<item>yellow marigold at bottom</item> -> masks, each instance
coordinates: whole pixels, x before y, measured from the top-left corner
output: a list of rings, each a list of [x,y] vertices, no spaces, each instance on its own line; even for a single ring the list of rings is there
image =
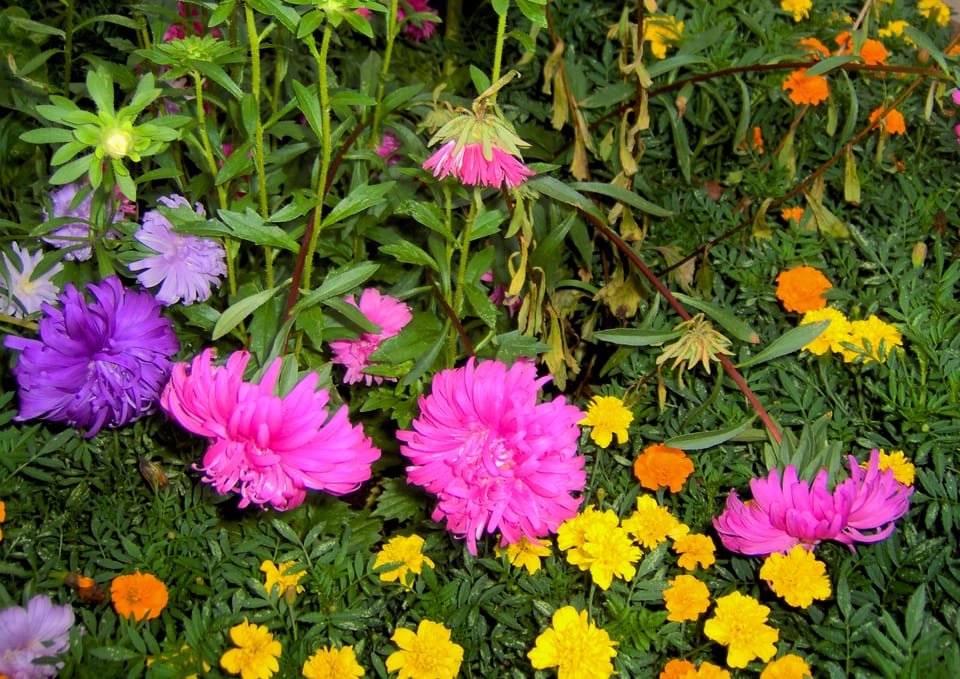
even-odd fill
[[[127,618],[132,615],[135,620],[152,619],[158,617],[168,601],[168,593],[165,584],[152,574],[142,574],[137,570],[134,574],[122,575],[113,579],[110,590],[111,600],[116,611],[121,617]]]
[[[675,539],[673,549],[679,556],[677,564],[686,570],[691,571],[695,570],[698,564],[706,569],[716,561],[715,554],[716,547],[713,541],[709,536],[701,534],[688,534]]]
[[[733,668],[745,668],[752,659],[758,658],[767,663],[777,652],[775,644],[779,637],[779,631],[766,624],[770,609],[751,597],[735,591],[728,595],[717,599],[714,617],[704,623],[704,632],[707,637],[728,648],[727,665]]]
[[[275,640],[266,626],[250,624],[245,617],[243,622],[230,628],[230,638],[236,648],[227,650],[221,657],[220,666],[230,674],[239,674],[242,679],[268,679],[279,670],[278,659],[282,652],[282,644]]]
[[[685,677],[691,672],[696,673],[696,666],[690,661],[682,659],[673,659],[668,661],[659,675],[659,679],[681,679]]]
[[[801,348],[815,355],[822,355],[830,351],[841,353],[844,349],[841,343],[850,341],[850,323],[846,316],[840,311],[831,307],[822,307],[824,308],[806,311],[799,325],[805,325],[824,321],[828,321],[827,325],[819,335],[808,343]]]
[[[505,553],[511,565],[525,568],[531,576],[541,568],[541,558],[548,557],[551,551],[548,542],[541,544],[528,540],[525,536],[521,536],[520,542],[509,544],[504,547],[496,546],[494,551],[498,557]]]
[[[830,582],[826,574],[826,566],[801,545],[795,545],[788,554],[773,553],[766,558],[760,570],[760,578],[767,581],[773,591],[791,606],[807,608],[816,600],[826,600],[831,594]]]
[[[829,95],[829,88],[826,78],[820,75],[806,76],[806,69],[799,69],[791,73],[783,84],[782,89],[788,92],[789,99],[798,105],[807,104],[816,105],[825,100]]]
[[[807,679],[812,677],[811,671],[808,665],[804,659],[794,654],[788,654],[768,664],[760,674],[760,679]]]
[[[612,660],[616,655],[616,642],[610,639],[606,631],[590,622],[587,611],[579,611],[572,606],[566,606],[557,610],[552,617],[552,625],[537,637],[534,647],[527,654],[535,670],[557,667],[559,679],[607,679],[614,674]]]
[[[352,646],[345,646],[339,649],[332,647],[323,646],[316,651],[305,663],[302,669],[302,676],[308,679],[358,679],[365,675],[365,671],[358,663]]]
[[[451,640],[451,631],[442,624],[427,620],[421,620],[416,631],[405,628],[397,628],[391,639],[400,649],[389,655],[386,661],[386,667],[389,672],[399,672],[397,679],[453,679],[459,672],[463,657],[464,649]]]
[[[669,613],[667,620],[677,622],[692,621],[697,619],[709,608],[709,590],[705,583],[691,575],[681,574],[669,581],[669,587],[663,591],[664,602]]]

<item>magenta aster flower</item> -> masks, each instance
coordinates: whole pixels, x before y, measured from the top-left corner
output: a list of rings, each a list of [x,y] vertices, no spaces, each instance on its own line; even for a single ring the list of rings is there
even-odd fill
[[[129,269],[140,272],[136,279],[145,287],[150,288],[160,285],[155,298],[166,306],[181,301],[186,305],[207,300],[211,293],[211,285],[219,286],[220,278],[226,274],[225,250],[217,240],[174,232],[172,223],[158,210],[150,210],[145,213],[142,226],[134,235],[137,241],[151,249],[155,254],[131,263]],[[158,198],[158,202],[168,208],[191,205],[187,199],[178,195]],[[205,214],[201,205],[197,204],[194,211],[201,216]]]
[[[63,662],[36,664],[35,660],[54,658],[67,652],[69,645],[69,633],[74,623],[74,613],[69,605],[55,605],[47,595],[34,595],[25,607],[13,606],[0,611],[0,676],[19,679],[40,679],[46,677],[55,677],[63,666]]]
[[[584,458],[576,451],[580,432],[577,423],[585,415],[560,396],[549,402],[537,403],[538,389],[551,378],[537,378],[534,366],[524,360],[509,367],[498,361],[475,362],[472,358],[461,368],[441,371],[433,378],[432,393],[419,399],[420,416],[412,422],[413,431],[399,431],[396,436],[404,443],[400,451],[413,463],[407,467],[408,481],[438,496],[438,504],[432,516],[436,522],[446,517],[446,528],[458,537],[466,537],[468,550],[476,555],[476,542],[486,532],[503,534],[503,545],[519,542],[523,536],[532,541],[555,532],[562,522],[576,515],[585,483]]]
[[[88,186],[80,181],[52,190],[50,194],[52,202],[52,215],[48,215],[45,209],[42,215],[46,221],[59,218],[76,218],[77,221],[65,224],[49,232],[42,240],[59,249],[68,249],[63,258],[67,260],[86,261],[92,257],[91,236],[91,227],[92,191],[87,191],[85,196],[78,200],[78,194]],[[117,223],[124,219],[125,214],[135,211],[135,207],[129,204],[128,200],[118,193],[118,202],[112,214],[111,223]],[[119,238],[119,232],[111,230],[105,236],[112,238]]]
[[[52,282],[51,278],[63,269],[62,263],[57,262],[44,273],[35,276],[35,271],[43,256],[41,250],[33,253],[21,248],[15,241],[9,244],[17,262],[11,261],[6,253],[2,253],[3,270],[0,274],[0,312],[18,318],[22,318],[41,310],[42,304],[54,302],[60,289]]]
[[[331,341],[330,347],[334,354],[333,362],[347,367],[343,382],[349,384],[364,380],[368,386],[375,382],[379,384],[385,379],[392,379],[363,373],[364,368],[374,365],[369,356],[379,347],[382,340],[397,335],[412,318],[409,306],[390,296],[382,294],[376,289],[370,288],[363,291],[358,302],[352,297],[347,297],[344,301],[360,310],[371,323],[378,325],[382,329],[377,333],[362,333],[358,339],[347,339]]]
[[[907,512],[912,489],[896,481],[892,469],[878,472],[879,452],[873,451],[867,471],[860,469],[850,455],[851,475],[831,492],[827,490],[828,474],[822,469],[811,484],[798,480],[796,469],[789,464],[784,471],[782,483],[775,468],[766,479],[753,479],[750,483],[753,501],[742,503],[734,490],[730,493],[724,513],[712,520],[723,544],[732,551],[750,555],[768,555],[775,552],[787,553],[797,544],[811,550],[823,540],[834,540],[847,544],[853,551],[855,542],[875,542],[888,536],[893,529],[893,522]],[[861,531],[875,529],[879,532],[868,535]]]
[[[386,133],[383,137],[381,142],[375,150],[378,155],[384,159],[385,163],[389,165],[394,164],[401,158],[401,155],[395,152],[400,148],[401,144],[398,138],[394,134]]]
[[[436,26],[435,22],[429,21],[411,20],[403,25],[403,32],[405,36],[417,42],[421,42],[429,39],[436,33]],[[402,0],[409,7],[412,13],[431,13],[438,16],[438,11],[430,6],[426,0]],[[406,16],[405,10],[402,7],[398,9],[397,16],[398,22],[403,20]]]
[[[43,304],[44,315],[39,322],[39,340],[8,336],[4,346],[21,352],[14,372],[19,384],[20,410],[16,420],[43,418],[87,430],[86,437],[92,437],[104,426],[112,428],[122,426],[154,410],[161,391],[169,376],[172,357],[180,348],[170,321],[160,315],[161,307],[149,293],[125,289],[115,275],[86,287],[94,300],[90,302],[70,283],[58,299],[59,307]]]
[[[244,381],[242,376],[251,355],[244,351],[233,352],[224,366],[212,366],[213,350],[207,349],[189,364],[177,363],[161,398],[161,407],[183,427],[194,434],[209,437],[211,444],[197,469],[204,474],[203,481],[209,483],[222,495],[232,491],[241,494],[240,508],[249,504],[270,505],[281,511],[294,508],[302,503],[308,489],[340,495],[354,491],[370,477],[370,466],[381,454],[359,426],[352,426],[347,419],[347,406],[342,406],[328,416],[329,393],[324,389],[316,390],[319,374],[311,372],[283,397],[276,396],[275,389],[283,360],[278,358],[270,365],[259,384]]]
[[[465,185],[471,186],[478,185],[498,188],[504,185],[514,189],[535,173],[515,157],[494,145],[489,146],[489,158],[484,154],[484,143],[468,143],[458,146],[455,140],[445,142],[423,165],[424,169],[432,170],[435,177],[442,179],[449,175],[455,176]]]

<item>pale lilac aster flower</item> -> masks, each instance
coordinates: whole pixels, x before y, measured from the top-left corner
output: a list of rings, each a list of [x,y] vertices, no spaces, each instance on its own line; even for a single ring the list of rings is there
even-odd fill
[[[42,250],[32,253],[22,248],[15,242],[11,242],[11,250],[20,264],[10,260],[5,252],[2,256],[4,271],[0,273],[0,312],[18,318],[23,318],[41,310],[42,304],[54,302],[60,289],[52,282],[51,278],[64,268],[59,261],[44,273],[34,277],[35,271],[43,256]]]
[[[534,172],[515,157],[494,145],[490,145],[490,158],[484,157],[484,143],[467,143],[457,148],[456,139],[445,142],[423,165],[423,169],[432,170],[435,177],[442,179],[449,175],[456,177],[465,185],[472,186],[478,185],[498,188],[504,185],[510,188],[514,188],[525,182],[527,177],[534,176]]]
[[[52,202],[52,216],[43,209],[43,216],[46,221],[58,218],[77,218],[76,222],[68,223],[49,232],[42,240],[59,249],[67,249],[64,260],[85,261],[92,257],[92,248],[90,244],[91,232],[90,226],[93,192],[89,191],[76,205],[72,205],[77,195],[86,186],[81,181],[60,187],[49,192]],[[135,212],[136,208],[124,197],[118,193],[117,204],[111,207],[114,211],[111,218],[112,224],[122,221],[127,213]],[[116,238],[120,235],[117,231],[111,230],[105,235],[110,238]]]
[[[40,679],[46,677],[55,677],[63,666],[63,662],[36,664],[36,660],[43,658],[55,658],[66,653],[69,647],[69,634],[74,622],[74,613],[69,605],[55,605],[48,596],[38,594],[31,598],[25,607],[13,606],[0,611],[0,674],[13,679]]]
[[[321,490],[338,496],[351,492],[370,477],[372,463],[379,458],[380,452],[364,434],[361,425],[352,426],[347,418],[347,406],[342,406],[328,415],[329,394],[325,389],[316,390],[319,374],[310,372],[285,397],[276,396],[275,389],[282,363],[279,357],[271,364],[258,384],[244,381],[243,374],[251,355],[244,351],[233,352],[224,366],[213,366],[213,350],[207,349],[189,364],[177,363],[161,398],[161,407],[185,429],[211,441],[198,469],[219,494],[234,492],[241,494],[240,508],[251,504],[270,505],[281,511],[295,508],[303,502],[307,490]]]
[[[226,274],[225,248],[216,240],[174,232],[172,223],[158,210],[148,210],[144,216],[142,226],[135,234],[135,239],[157,253],[129,264],[131,270],[140,272],[136,278],[144,287],[151,288],[160,285],[155,297],[163,304],[168,305],[181,302],[186,305],[207,300],[211,293],[211,285],[219,286],[220,278]],[[178,195],[158,198],[159,203],[169,208],[191,205],[187,199]],[[205,214],[201,204],[197,204],[195,210],[201,217]]]
[[[169,376],[172,357],[180,348],[170,321],[160,315],[161,307],[149,293],[124,288],[116,275],[86,287],[94,301],[89,301],[70,283],[58,299],[58,306],[43,304],[44,315],[39,322],[39,340],[10,336],[4,340],[5,347],[22,352],[13,371],[19,383],[20,408],[17,420],[41,418],[63,423],[68,426],[87,430],[86,437],[92,437],[104,426],[115,428],[126,424],[154,410],[161,391]]]
[[[413,431],[398,431],[397,438],[404,442],[400,451],[413,463],[407,467],[408,481],[436,495],[439,501],[432,517],[436,522],[446,517],[446,528],[458,537],[465,537],[470,554],[477,554],[477,541],[485,533],[502,533],[504,545],[519,542],[522,537],[534,542],[556,531],[561,523],[577,514],[585,482],[584,457],[578,454],[579,426],[583,413],[560,397],[537,404],[538,391],[550,376],[537,379],[535,366],[523,360],[510,367],[493,360],[476,363],[472,357],[463,368],[443,370],[434,377],[430,394],[419,399],[420,416],[412,422]]]
[[[386,133],[377,148],[376,153],[389,165],[394,164],[400,160],[401,155],[395,152],[400,148],[401,144],[398,138],[392,134]]]
[[[381,384],[384,379],[393,379],[364,373],[364,369],[374,364],[370,359],[371,354],[378,348],[383,340],[397,335],[412,318],[410,310],[407,305],[388,295],[383,295],[376,289],[370,288],[363,291],[358,302],[352,297],[347,297],[344,301],[360,310],[370,322],[380,327],[380,331],[376,333],[362,333],[358,339],[346,339],[330,341],[330,347],[334,354],[332,362],[345,366],[346,371],[343,381],[348,384],[363,381],[369,386],[374,382]]]
[[[436,22],[426,21],[412,20],[403,25],[403,32],[405,36],[417,42],[421,42],[429,39],[436,33]],[[408,5],[413,13],[431,13],[438,16],[438,11],[430,6],[426,0],[402,0]],[[398,9],[397,16],[398,22],[403,20],[406,16],[405,10],[402,7]]]

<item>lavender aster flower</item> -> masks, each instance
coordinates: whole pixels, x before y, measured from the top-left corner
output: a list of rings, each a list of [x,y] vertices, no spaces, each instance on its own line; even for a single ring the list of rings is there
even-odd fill
[[[226,274],[225,251],[222,245],[215,240],[174,232],[172,223],[158,210],[149,210],[144,215],[142,228],[135,233],[135,239],[157,253],[132,263],[129,269],[142,272],[136,277],[142,285],[149,288],[160,285],[155,298],[166,306],[182,300],[185,305],[205,301],[211,295],[211,285],[219,286],[219,278]],[[190,205],[187,199],[178,195],[158,198],[159,203],[170,208]],[[205,214],[201,205],[197,204],[195,210],[201,216]]]
[[[53,205],[52,215],[48,215],[45,209],[43,215],[45,220],[70,217],[78,219],[77,221],[65,224],[51,231],[43,240],[54,247],[67,250],[64,256],[65,260],[86,261],[92,257],[92,248],[90,244],[91,234],[90,224],[93,192],[89,190],[82,199],[77,201],[78,194],[87,187],[82,183],[76,182],[51,191],[50,195]],[[121,195],[119,208],[113,213],[111,221],[115,223],[123,220],[125,213],[135,211],[133,207],[124,203],[125,199]],[[107,236],[113,238],[119,237],[118,231],[110,231]]]
[[[43,304],[44,317],[39,321],[39,340],[8,336],[4,342],[6,347],[22,352],[13,371],[19,383],[20,410],[16,420],[39,418],[60,422],[72,427],[87,429],[86,437],[92,437],[104,426],[116,428],[154,410],[171,370],[171,357],[180,349],[171,322],[160,315],[160,306],[150,294],[123,288],[116,276],[86,287],[94,300],[90,302],[70,283],[58,299],[59,307]]]
[[[32,253],[22,248],[15,242],[11,242],[11,249],[20,266],[9,259],[6,253],[2,254],[3,270],[0,274],[4,278],[0,283],[0,312],[14,317],[21,318],[41,310],[41,304],[55,301],[59,289],[50,279],[64,268],[59,262],[44,273],[35,277],[35,271],[42,258],[42,251]]]
[[[26,608],[13,606],[0,611],[0,675],[17,679],[37,679],[56,676],[63,666],[63,662],[50,664],[34,664],[39,658],[54,658],[65,653],[69,646],[69,632],[74,623],[74,615],[69,605],[55,605],[47,595],[35,595],[27,604]]]

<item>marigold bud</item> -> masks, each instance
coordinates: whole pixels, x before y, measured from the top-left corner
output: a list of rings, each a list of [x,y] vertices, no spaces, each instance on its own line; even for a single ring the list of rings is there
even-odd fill
[[[927,245],[922,241],[915,244],[912,250],[911,257],[911,261],[914,268],[919,268],[923,266],[927,253]]]

